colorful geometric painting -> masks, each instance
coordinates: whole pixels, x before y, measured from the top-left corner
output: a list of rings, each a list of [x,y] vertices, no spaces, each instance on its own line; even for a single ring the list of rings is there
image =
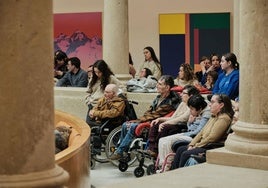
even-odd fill
[[[80,59],[82,68],[85,69],[91,64],[92,64],[98,59],[102,58],[102,12],[93,12],[91,13],[74,13],[54,14],[54,51],[59,50],[59,49],[63,51],[70,57],[77,57]]]
[[[216,53],[220,55],[230,52],[230,13],[194,13],[192,14],[159,14],[159,30],[160,52],[160,61],[163,67],[164,74],[169,74],[175,76],[177,76],[180,65],[185,62],[190,63],[196,72],[199,68],[199,59],[203,56],[209,56],[213,53]]]

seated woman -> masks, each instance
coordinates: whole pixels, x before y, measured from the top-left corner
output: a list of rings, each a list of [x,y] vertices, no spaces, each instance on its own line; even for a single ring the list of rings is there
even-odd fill
[[[213,88],[212,94],[224,94],[228,96],[229,96],[229,98],[233,100],[238,97],[239,93],[239,64],[235,55],[236,54],[230,53],[226,53],[228,54],[223,55],[221,61],[221,67],[223,71],[219,76]]]
[[[209,73],[208,71],[206,78],[206,83],[202,86],[204,87],[211,91],[213,89],[214,85],[218,78],[218,73],[215,71],[210,71]]]
[[[139,78],[133,78],[127,82],[127,91],[130,92],[156,92],[156,89],[157,79],[152,76],[152,74],[151,70],[147,68],[143,68],[140,73]]]
[[[89,115],[90,119],[88,121],[88,125],[89,123],[90,127],[96,126],[100,126],[101,124],[102,123],[108,119],[115,119],[119,121],[120,121],[121,118],[121,124],[123,122],[123,118],[125,106],[125,102],[123,98],[117,96],[118,94],[118,86],[114,84],[108,84],[105,88],[104,93],[104,97],[100,98],[97,104],[89,111]]]
[[[193,85],[197,87],[198,86],[199,86],[198,80],[196,78],[192,68],[191,68],[190,64],[184,63],[185,64],[181,64],[181,66],[180,66],[177,78],[174,79],[174,84],[178,86],[184,87],[186,85]]]
[[[60,50],[56,50],[58,51],[55,51],[54,58],[54,78],[59,79],[60,79],[64,76],[67,71],[68,73],[67,65],[68,61],[68,57],[67,57],[66,53]]]
[[[149,132],[149,136],[148,140],[149,142],[148,149],[149,150],[145,151],[153,157],[156,157],[158,152],[158,142],[161,137],[163,137],[180,132],[182,129],[186,129],[186,124],[190,114],[190,110],[188,106],[187,105],[188,98],[199,93],[198,89],[193,86],[189,85],[186,85],[180,95],[182,99],[182,101],[174,113],[171,117],[161,117],[156,119],[151,122],[151,126]]]
[[[158,145],[159,147],[159,155],[158,153],[159,164],[157,165],[161,166],[163,163],[165,158],[168,154],[172,152],[171,148],[173,143],[178,140],[190,142],[194,136],[198,134],[208,121],[211,116],[210,109],[205,100],[199,93],[198,95],[194,95],[190,97],[187,103],[187,104],[190,109],[190,115],[187,124],[187,132],[176,134],[169,136],[161,138]],[[169,169],[169,167],[166,167],[165,171]]]
[[[157,57],[153,48],[149,46],[148,46],[143,49],[143,53],[145,58],[144,62],[141,64],[138,70],[138,74],[140,73],[143,68],[147,68],[151,70],[153,77],[156,77],[154,78],[159,79],[161,77],[162,73],[162,67]]]
[[[232,106],[231,101],[227,95],[219,95],[217,94],[212,96],[211,100],[210,109],[212,116],[204,127],[194,138],[190,143],[190,144],[186,146],[182,146],[178,147],[171,168],[174,169],[184,167],[186,162],[192,154],[196,155],[200,153],[204,153],[206,151],[205,147],[208,143],[220,141],[226,133],[232,121],[234,113]]]

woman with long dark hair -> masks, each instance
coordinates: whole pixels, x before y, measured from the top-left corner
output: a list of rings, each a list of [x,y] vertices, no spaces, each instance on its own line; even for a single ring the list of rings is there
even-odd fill
[[[93,68],[92,77],[89,84],[88,91],[87,90],[88,95],[86,98],[86,103],[88,106],[88,112],[86,117],[86,121],[89,122],[89,111],[96,105],[98,100],[102,97],[104,96],[104,91],[105,87],[109,84],[115,84],[121,88],[123,87],[122,83],[117,79],[112,71],[104,60],[98,60],[93,64]]]
[[[162,67],[157,57],[153,48],[149,46],[148,46],[144,48],[143,51],[145,58],[145,60],[139,68],[138,72],[136,73],[140,73],[143,68],[147,68],[150,69],[153,75],[156,79],[159,79],[161,77],[162,73]]]

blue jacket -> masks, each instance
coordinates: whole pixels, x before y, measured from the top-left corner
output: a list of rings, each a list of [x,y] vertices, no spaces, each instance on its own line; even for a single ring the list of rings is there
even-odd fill
[[[184,136],[195,137],[193,136],[197,135],[206,124],[211,116],[210,108],[208,105],[200,114],[199,116],[194,119],[196,120],[190,123],[188,121],[187,126],[188,129],[187,132],[183,133]]]
[[[226,75],[225,72],[222,72],[219,76],[213,88],[212,93],[215,94],[225,94],[229,96],[229,98],[234,100],[234,99],[238,97],[239,93],[239,70],[234,70],[228,75]]]

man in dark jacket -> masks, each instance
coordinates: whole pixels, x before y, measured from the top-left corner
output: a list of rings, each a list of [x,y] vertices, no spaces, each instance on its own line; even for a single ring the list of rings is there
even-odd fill
[[[112,160],[116,160],[120,159],[123,155],[123,152],[128,150],[129,146],[131,143],[135,133],[135,129],[138,125],[140,123],[154,120],[155,119],[166,115],[172,111],[176,111],[175,110],[181,101],[181,99],[179,95],[175,92],[170,90],[174,85],[173,76],[164,75],[158,80],[157,87],[157,91],[159,94],[154,100],[152,104],[149,109],[144,114],[144,115],[136,120],[134,120],[123,123],[121,133],[120,140],[120,144],[116,151],[115,152],[110,158]]]
[[[73,57],[68,60],[67,69],[68,67],[68,72],[57,82],[56,86],[62,86],[81,87],[87,87],[88,83],[88,74],[84,70],[80,68],[81,63],[78,57]]]

